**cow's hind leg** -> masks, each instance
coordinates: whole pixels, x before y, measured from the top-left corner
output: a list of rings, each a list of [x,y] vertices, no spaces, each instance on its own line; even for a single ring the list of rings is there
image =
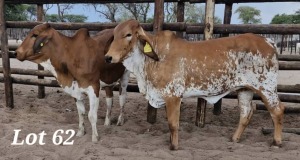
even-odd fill
[[[253,98],[253,92],[250,90],[241,90],[239,91],[238,92],[238,105],[240,109],[240,118],[238,126],[232,138],[232,139],[234,142],[238,142],[239,141],[242,134],[249,123],[250,120],[253,114],[253,109],[251,103],[251,102]]]
[[[94,89],[90,89],[87,93],[89,98],[90,110],[88,116],[90,122],[92,127],[92,140],[93,142],[97,142],[98,141],[97,124],[96,126],[97,120],[97,114],[99,103],[99,97],[95,93],[98,93],[99,95],[99,87],[98,90],[95,92]]]
[[[167,97],[169,98],[165,98],[166,106],[166,110],[168,121],[170,132],[171,132],[170,137],[171,144],[170,147],[171,150],[177,150],[178,148],[178,132],[179,126],[180,110],[181,98],[177,97]]]
[[[106,103],[107,109],[106,116],[104,124],[105,126],[109,126],[111,123],[111,111],[113,103],[113,87],[111,86],[106,86],[108,87],[104,87],[106,94]]]
[[[84,105],[83,100],[75,99],[78,112],[79,118],[79,128],[77,133],[76,136],[80,137],[84,135],[85,134],[84,121],[85,109]]]
[[[127,94],[126,90],[128,85],[130,72],[127,70],[126,69],[123,75],[120,80],[120,88],[119,92],[120,92],[119,98],[120,110],[120,116],[119,114],[117,125],[121,126],[122,125],[124,124],[124,107],[126,100],[126,92]]]
[[[280,147],[282,144],[282,128],[283,120],[284,108],[285,108],[281,101],[279,100],[278,96],[279,95],[275,92],[266,91],[261,93],[262,95],[262,99],[272,118],[274,127],[274,134],[273,145],[278,146]]]

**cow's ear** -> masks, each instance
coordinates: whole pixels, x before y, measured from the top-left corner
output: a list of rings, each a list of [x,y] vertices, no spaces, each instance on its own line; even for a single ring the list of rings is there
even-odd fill
[[[108,51],[114,38],[113,34],[111,37],[110,35],[110,37],[107,41],[104,47],[104,53],[106,54]]]
[[[138,38],[142,43],[143,45],[143,53],[149,57],[155,60],[155,61],[159,61],[159,60],[158,56],[154,50],[153,44],[154,40],[153,42],[153,36],[149,34],[146,33],[140,25],[139,28],[137,32]]]
[[[33,50],[34,54],[40,53],[40,50],[48,43],[51,38],[50,36],[37,36],[33,46]]]

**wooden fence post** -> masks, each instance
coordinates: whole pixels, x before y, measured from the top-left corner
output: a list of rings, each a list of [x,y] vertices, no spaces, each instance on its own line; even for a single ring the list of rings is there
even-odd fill
[[[155,33],[163,29],[164,15],[164,0],[157,0],[155,1],[154,16],[154,20],[153,29],[154,33]],[[158,109],[154,108],[148,103],[147,116],[147,122],[152,123],[152,124],[156,122],[157,110]]]
[[[37,4],[37,21],[44,21],[43,4]],[[40,98],[40,99],[45,97],[45,86],[38,85],[38,98]],[[38,70],[44,70],[44,68],[40,65],[38,65]],[[44,76],[38,76],[38,79],[44,79]]]
[[[184,22],[184,8],[185,6],[184,2],[180,1],[179,1],[177,5],[177,22]],[[183,38],[183,33],[185,32],[181,31],[177,31],[176,34],[177,36]]]
[[[4,0],[0,0],[0,29],[1,47],[2,58],[3,70],[4,80],[5,88],[5,92],[6,106],[10,108],[12,108],[14,107],[13,100],[13,92],[11,75],[10,68],[10,64],[8,48],[8,39],[6,31],[6,26],[4,7]]]
[[[205,40],[208,40],[212,38],[213,34],[214,15],[215,1],[215,0],[206,0],[205,19],[205,23],[204,36]],[[197,108],[196,117],[196,123],[195,121],[196,126],[203,127],[204,127],[205,123],[206,106],[206,102],[204,99],[198,98]]]
[[[231,20],[232,12],[232,5],[234,4],[230,3],[229,4],[227,3],[225,4],[224,17],[223,24],[230,24]],[[216,115],[220,115],[221,113],[222,99],[220,99],[214,106],[213,110],[213,114]],[[229,32],[228,34],[222,34],[222,37],[227,37],[229,36]]]

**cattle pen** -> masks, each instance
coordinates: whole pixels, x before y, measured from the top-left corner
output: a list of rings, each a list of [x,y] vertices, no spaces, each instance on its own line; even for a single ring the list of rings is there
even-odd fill
[[[146,31],[151,31],[156,32],[160,30],[169,30],[176,31],[180,37],[184,31],[187,34],[204,34],[206,39],[210,39],[213,34],[220,34],[223,36],[229,36],[229,34],[251,33],[260,34],[279,34],[283,35],[298,34],[300,33],[300,24],[230,24],[232,13],[232,5],[235,3],[247,3],[251,2],[255,3],[270,2],[298,2],[298,0],[212,0],[129,0],[87,0],[83,1],[79,0],[38,0],[0,0],[0,26],[1,48],[1,54],[3,67],[0,68],[0,73],[4,73],[0,77],[0,82],[5,83],[5,94],[6,106],[10,108],[14,107],[13,89],[12,84],[38,85],[38,97],[41,98],[45,97],[45,87],[59,87],[58,83],[54,80],[44,79],[44,77],[52,77],[51,73],[43,70],[39,65],[38,70],[34,70],[15,68],[11,68],[9,59],[14,57],[9,50],[7,38],[6,28],[26,28],[30,29],[39,24],[43,23],[43,4],[56,3],[142,3],[154,3],[154,23],[143,23],[142,26]],[[4,12],[4,4],[37,4],[37,22],[27,22],[5,21]],[[191,23],[184,22],[184,2],[197,3],[206,3],[206,20],[205,24]],[[59,30],[76,30],[82,28],[86,28],[92,31],[99,31],[101,30],[115,27],[117,23],[51,23],[51,26]],[[299,93],[297,94],[279,94],[281,101],[286,102],[300,103],[300,89],[299,85],[282,85],[278,84],[278,92],[287,93]],[[300,70],[300,55],[279,55],[279,70]],[[164,2],[177,2],[177,23],[164,23]],[[213,24],[213,21],[209,21],[210,17],[214,17],[214,8],[215,4],[225,4],[224,19],[223,24]],[[203,127],[205,123],[205,103],[202,99],[198,99],[196,124]],[[157,110],[148,105],[147,121],[151,123],[155,123]],[[127,89],[130,92],[139,92],[138,88],[136,84],[130,84]],[[37,79],[20,78],[18,77],[12,76],[12,74],[37,76]],[[214,114],[220,114],[221,101],[214,106]],[[237,98],[236,94],[232,93],[224,98]],[[259,97],[255,94],[254,99],[259,99]]]
[[[128,0],[127,3],[138,3],[155,2],[154,23],[146,23],[142,24],[143,28],[148,31],[156,31],[164,29],[175,31],[179,33],[186,32],[186,34],[196,34],[203,33],[209,27],[210,32],[206,35],[218,34],[222,34],[222,36],[227,36],[232,33],[236,33],[236,34],[249,32],[259,34],[280,34],[284,35],[289,34],[296,34],[300,33],[300,24],[294,24],[271,25],[263,24],[230,24],[232,8],[233,3],[264,2],[286,2],[288,1],[276,0],[262,0],[264,1],[248,0],[225,1],[219,0],[214,1],[196,0],[184,0],[180,1],[168,0],[164,1],[160,0]],[[1,4],[4,5],[4,3],[11,4],[17,4],[21,3],[28,4],[37,4],[37,22],[27,22],[5,21],[3,9],[1,15],[1,45],[3,66],[0,71],[4,75],[0,77],[0,81],[5,83],[6,106],[12,108],[13,108],[13,96],[12,83],[31,85],[39,85],[38,97],[42,99],[45,95],[45,86],[52,87],[58,87],[56,80],[46,80],[42,78],[45,76],[51,77],[50,72],[41,70],[42,69],[39,65],[39,70],[27,70],[15,68],[10,68],[9,59],[15,57],[11,54],[9,54],[7,41],[6,28],[32,28],[36,25],[42,23],[43,17],[43,4],[54,3],[119,3],[122,1],[114,0],[107,1],[105,0],[90,0],[86,1],[74,0],[58,0],[44,1],[24,0],[20,1],[16,0],[12,1],[8,0],[1,0]],[[197,3],[204,3],[208,4],[207,12],[207,16],[213,16],[214,8],[215,3],[225,3],[224,20],[224,24],[215,24],[211,21],[205,24],[187,23],[184,22],[184,2]],[[115,27],[117,23],[50,23],[55,29],[64,30],[76,30],[80,28],[87,28],[92,31],[97,31]],[[296,55],[279,55],[280,65],[280,70],[300,70],[300,56]],[[178,2],[177,17],[177,23],[164,23],[163,11],[164,9],[164,2]],[[278,91],[288,93],[300,93],[300,90],[298,86],[288,85],[278,85]],[[289,102],[300,103],[300,96],[296,95],[280,95],[280,99],[284,102]],[[156,110],[149,106],[148,113],[148,121],[154,123],[155,119]],[[11,74],[32,75],[38,76],[38,79],[24,79],[11,76]],[[134,83],[128,87],[128,91],[138,92],[138,87]],[[217,103],[214,111],[216,114],[220,113],[220,107],[218,110],[217,106],[221,103]],[[232,94],[226,97],[229,98],[236,98],[236,95]],[[288,2],[294,2],[292,0]],[[203,126],[205,124],[201,122]]]

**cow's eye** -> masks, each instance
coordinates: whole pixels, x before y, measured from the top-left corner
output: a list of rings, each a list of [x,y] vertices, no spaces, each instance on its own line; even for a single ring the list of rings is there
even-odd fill
[[[39,36],[37,34],[33,34],[32,37],[36,37],[35,38]]]
[[[126,37],[131,37],[133,35],[129,33],[129,34],[126,35]]]

